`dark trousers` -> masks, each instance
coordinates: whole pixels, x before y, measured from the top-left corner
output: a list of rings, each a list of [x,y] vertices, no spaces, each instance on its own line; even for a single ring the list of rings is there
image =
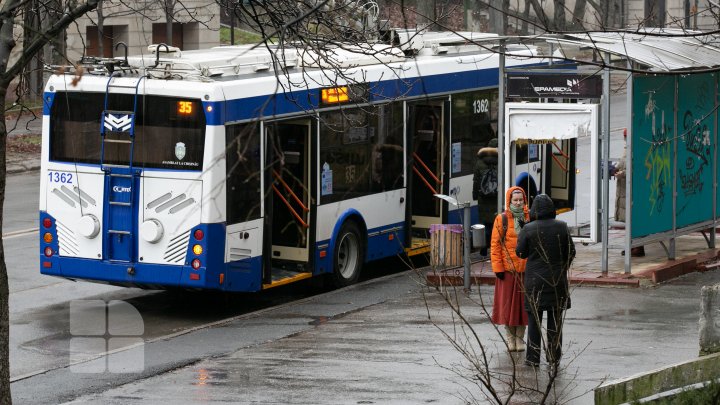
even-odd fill
[[[563,309],[555,308],[550,310],[537,310],[537,316],[532,313],[528,313],[528,337],[526,359],[529,363],[539,364],[542,345],[541,330],[543,315],[544,311],[548,313],[547,322],[547,336],[546,357],[549,363],[555,365],[559,364],[562,348],[562,319]]]

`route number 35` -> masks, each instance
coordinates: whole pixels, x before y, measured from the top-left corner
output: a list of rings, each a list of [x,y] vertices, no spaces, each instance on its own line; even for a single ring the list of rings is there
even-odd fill
[[[49,178],[49,182],[53,183],[57,183],[72,184],[73,180],[73,174],[71,173],[55,172],[49,172],[48,174]]]
[[[489,100],[487,99],[483,99],[479,100],[474,100],[473,103],[473,111],[475,114],[482,113],[488,113],[489,111]]]

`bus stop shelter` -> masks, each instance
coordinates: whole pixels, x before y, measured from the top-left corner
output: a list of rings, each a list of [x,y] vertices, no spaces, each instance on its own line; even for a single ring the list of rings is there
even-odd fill
[[[675,259],[675,245],[677,237],[694,232],[702,231],[710,248],[715,248],[715,229],[718,224],[718,208],[720,188],[718,184],[718,100],[720,61],[720,37],[696,32],[673,30],[649,30],[626,32],[588,32],[573,34],[535,36],[531,38],[506,38],[510,42],[545,41],[557,52],[566,55],[577,49],[592,51],[593,60],[577,60],[578,64],[595,65],[604,72],[600,145],[597,149],[600,164],[595,168],[600,173],[610,160],[610,71],[623,71],[628,73],[626,104],[628,121],[626,165],[626,229],[623,247],[627,253],[633,247],[658,242],[664,246],[669,259]],[[596,184],[599,227],[602,244],[602,272],[607,272],[609,218],[609,176],[600,175]],[[628,253],[625,257],[625,272],[630,273],[631,257]],[[505,79],[505,70],[500,66],[501,84]],[[500,101],[505,102],[501,89]]]

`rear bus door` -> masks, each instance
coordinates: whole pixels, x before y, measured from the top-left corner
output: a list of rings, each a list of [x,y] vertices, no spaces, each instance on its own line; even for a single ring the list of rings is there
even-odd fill
[[[309,260],[310,234],[310,211],[311,181],[310,148],[311,120],[294,120],[268,123],[265,127],[264,135],[265,147],[265,243],[266,248],[263,282],[267,284],[284,271],[305,271]]]

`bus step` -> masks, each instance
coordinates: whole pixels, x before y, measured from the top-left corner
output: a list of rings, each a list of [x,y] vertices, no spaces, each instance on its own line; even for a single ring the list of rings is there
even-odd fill
[[[108,139],[104,139],[103,142],[110,143],[117,143],[126,144],[130,144],[133,142],[130,140],[124,140]]]
[[[103,164],[102,167],[105,168],[118,168],[129,169],[132,167],[128,165],[104,164]]]
[[[106,233],[112,234],[127,235],[131,235],[131,232],[127,231],[115,230],[110,229],[106,231],[108,232]]]
[[[413,256],[428,253],[431,251],[430,240],[421,238],[413,238],[412,242],[412,246],[405,248],[405,253],[406,251],[407,256]]]
[[[131,206],[131,203],[129,202],[125,202],[109,201],[110,206],[111,205],[124,206]]]
[[[110,173],[109,176],[112,177],[128,178],[132,178],[134,176],[125,174]]]

